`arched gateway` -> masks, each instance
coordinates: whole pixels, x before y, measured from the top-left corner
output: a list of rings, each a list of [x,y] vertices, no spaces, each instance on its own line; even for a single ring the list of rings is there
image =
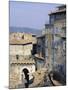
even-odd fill
[[[22,84],[24,79],[24,84],[27,89],[31,83],[33,83],[34,78],[32,74],[33,73],[30,73],[29,69],[25,67],[25,68],[22,69]]]
[[[28,88],[29,84],[29,73],[28,75],[29,72],[27,68],[25,68],[21,71],[24,72],[24,79],[26,80],[25,85],[26,88]]]

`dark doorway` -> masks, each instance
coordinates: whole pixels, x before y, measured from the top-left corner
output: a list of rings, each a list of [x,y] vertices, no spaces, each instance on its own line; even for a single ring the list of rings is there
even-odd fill
[[[25,88],[28,88],[29,86],[29,75],[28,74],[29,72],[27,68],[24,68],[22,72],[24,72],[26,83],[25,84]]]
[[[37,44],[33,44],[32,55],[36,54],[37,52]]]

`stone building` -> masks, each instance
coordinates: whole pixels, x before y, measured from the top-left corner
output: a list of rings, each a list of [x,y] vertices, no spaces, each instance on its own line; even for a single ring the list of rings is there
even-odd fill
[[[45,24],[45,38],[46,36],[45,41],[45,58],[47,67],[51,70],[52,70],[53,62],[52,63],[53,57],[53,49],[52,51],[53,47],[53,32],[52,34],[53,30],[53,25],[51,24]]]
[[[10,88],[17,88],[21,86],[24,87],[24,78],[25,76],[23,71],[25,68],[28,72],[28,73],[32,75],[35,71],[36,70],[38,70],[42,68],[46,67],[50,70],[56,69],[54,67],[58,68],[62,75],[65,75],[66,78],[66,5],[62,5],[62,6],[57,7],[57,10],[53,12],[52,11],[49,15],[49,24],[45,24],[45,26],[44,33],[40,36],[36,38],[36,35],[33,35],[29,33],[30,34],[24,33],[18,33],[20,32],[14,33],[10,33],[9,38],[9,45],[10,53],[9,51],[10,58],[9,58],[10,60],[9,65],[10,63],[9,73],[10,71],[9,80],[10,84]]]
[[[35,61],[36,65],[36,70],[38,70],[42,68],[44,68],[45,64],[45,35],[41,35],[37,37],[37,47],[36,54],[34,56]]]
[[[53,45],[54,51],[53,49],[54,52],[53,58],[54,57],[53,59],[55,64],[58,63],[58,64],[62,64],[66,63],[66,58],[65,60],[66,54],[66,47],[65,49],[66,45],[66,5],[62,5],[62,6],[57,7],[57,10],[53,12],[52,11],[49,15],[50,24],[53,24],[53,33],[54,37],[52,38],[54,39],[53,42],[54,40]]]
[[[26,70],[28,71],[29,75],[33,73],[34,71],[35,73],[35,62],[33,58],[31,57],[25,57],[27,58],[20,56],[18,59],[14,56],[9,58],[11,59],[10,63],[10,67],[9,71],[10,69],[10,74],[9,78],[11,79],[9,79],[10,81],[9,85],[10,83],[9,87],[12,88],[26,87],[25,86],[25,81],[24,83],[25,77],[23,70],[27,69]]]
[[[49,62],[50,68],[50,69],[54,67],[53,66],[59,65],[62,66],[62,64],[65,69],[66,67],[66,5],[61,5],[63,6],[56,7],[58,8],[54,11],[50,13],[49,14],[49,24],[45,24],[45,28],[43,32],[44,32],[43,35],[45,35],[45,58],[46,62]]]
[[[24,87],[24,78],[25,76],[23,71],[25,68],[26,72],[27,70],[29,74],[33,74],[31,73],[35,72],[35,61],[32,56],[33,44],[36,44],[36,37],[34,36],[31,35],[33,34],[22,33],[16,32],[18,33],[10,33],[9,42],[9,46],[10,52],[9,53],[10,57],[9,60],[10,58],[9,64],[10,62],[10,67],[9,71],[10,73],[9,78],[10,76],[9,80],[10,84],[9,87],[12,88],[17,88],[21,86]]]
[[[49,67],[52,68],[51,66],[53,66],[50,64],[54,64],[52,62],[53,57],[52,53],[53,55],[52,51],[52,47],[53,37],[53,32],[52,34],[53,30],[53,24],[45,24],[45,28],[42,32],[42,35],[38,37],[37,38],[37,55],[40,59],[43,58],[43,60],[42,60],[44,64],[44,68],[45,66],[49,68]]]
[[[10,33],[10,41],[9,39],[10,45],[10,55],[18,55],[16,54],[20,55],[24,55],[23,56],[27,55],[31,55],[31,51],[33,50],[33,45],[36,44],[36,37],[35,37],[31,34],[24,33],[20,33],[16,32],[18,33]]]

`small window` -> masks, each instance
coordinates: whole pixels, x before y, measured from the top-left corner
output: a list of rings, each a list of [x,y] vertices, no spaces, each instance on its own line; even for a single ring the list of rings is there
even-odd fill
[[[16,55],[16,59],[18,60],[19,59],[19,55]]]
[[[24,35],[23,34],[22,39],[24,39]]]

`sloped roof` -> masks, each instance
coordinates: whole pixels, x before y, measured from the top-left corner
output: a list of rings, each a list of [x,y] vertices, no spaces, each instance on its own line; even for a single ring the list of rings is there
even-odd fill
[[[24,45],[27,44],[31,44],[32,42],[32,40],[20,40],[14,39],[10,41],[9,42],[10,46],[12,44],[16,44],[20,45],[20,44]]]
[[[39,61],[40,59],[43,60],[44,60],[44,57],[40,56],[38,55],[40,54],[35,54],[35,57],[38,58]]]
[[[49,13],[48,15],[56,14],[57,13],[61,13],[66,11],[65,7],[64,9],[60,10],[57,10]]]

